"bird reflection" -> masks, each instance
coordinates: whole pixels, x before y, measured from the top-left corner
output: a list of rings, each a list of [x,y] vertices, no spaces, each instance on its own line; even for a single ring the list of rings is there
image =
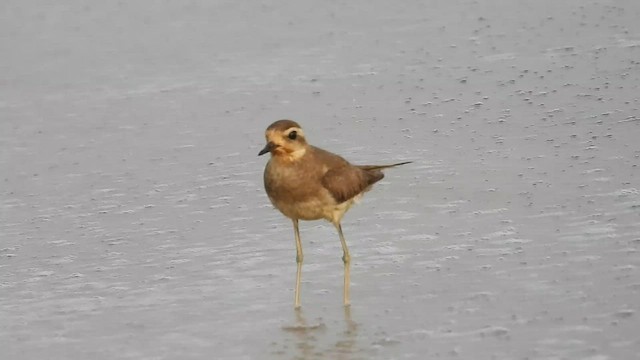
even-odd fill
[[[344,307],[344,330],[333,334],[327,334],[327,327],[321,319],[314,323],[308,322],[301,308],[294,309],[295,317],[295,324],[290,326],[284,326],[283,330],[295,336],[295,342],[292,349],[294,353],[293,358],[306,360],[311,359],[353,359],[356,354],[356,347],[358,331],[358,324],[352,320],[350,306]],[[337,340],[331,339],[329,341],[336,342],[326,348],[327,341],[320,339],[326,335],[339,338]]]

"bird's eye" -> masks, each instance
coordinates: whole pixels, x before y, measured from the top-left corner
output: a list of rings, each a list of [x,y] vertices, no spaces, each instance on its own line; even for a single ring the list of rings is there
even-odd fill
[[[296,131],[292,131],[288,134],[288,138],[292,140],[295,140],[297,137],[297,133]]]

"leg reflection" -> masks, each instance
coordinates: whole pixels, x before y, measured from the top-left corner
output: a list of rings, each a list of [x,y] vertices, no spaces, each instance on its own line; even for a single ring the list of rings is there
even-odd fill
[[[347,333],[352,332],[356,332],[357,330],[357,323],[352,320],[351,313],[351,307],[344,307],[344,317],[347,330],[346,331]]]
[[[289,353],[293,359],[325,359],[329,360],[342,359],[358,359],[365,358],[366,350],[358,345],[358,339],[359,325],[352,318],[351,311],[351,307],[347,306],[342,308],[343,314],[343,321],[331,322],[333,324],[329,328],[335,328],[330,331],[324,331],[328,328],[322,320],[320,319],[308,321],[301,308],[294,309],[294,313],[295,319],[294,324],[281,327],[286,332],[293,336],[279,355],[285,355]]]
[[[342,335],[342,338],[337,341],[335,346],[335,350],[337,354],[337,359],[350,359],[357,351],[356,347],[358,326],[356,322],[352,320],[351,311],[351,306],[346,306],[343,308],[344,312],[345,329]]]
[[[282,327],[284,331],[291,333],[295,336],[295,349],[293,349],[296,354],[294,358],[299,359],[310,359],[315,358],[319,354],[317,335],[323,331],[326,327],[322,321],[315,324],[310,324],[306,319],[301,308],[294,308],[295,318],[295,325],[287,326]]]

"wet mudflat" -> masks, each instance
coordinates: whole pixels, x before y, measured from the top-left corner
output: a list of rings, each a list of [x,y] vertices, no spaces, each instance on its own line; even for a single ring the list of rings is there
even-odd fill
[[[281,359],[420,359],[425,358],[510,359],[630,359],[640,357],[640,22],[640,5],[635,1],[480,1],[459,2],[212,3],[207,1],[152,3],[6,2],[1,12],[0,151],[0,347],[6,359]],[[331,224],[307,221],[300,226],[305,250],[301,312],[292,310],[295,269],[295,248],[291,223],[270,206],[262,188],[263,158],[257,158],[266,125],[281,117],[300,121],[311,143],[344,155],[356,164],[414,160],[413,164],[394,169],[344,217],[343,226],[352,254],[352,308],[341,307],[342,269],[340,243]]]

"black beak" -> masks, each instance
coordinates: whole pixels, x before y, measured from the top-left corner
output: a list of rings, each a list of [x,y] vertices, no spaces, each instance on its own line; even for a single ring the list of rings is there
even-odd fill
[[[272,142],[268,142],[264,148],[258,153],[258,157],[259,156],[266,154],[266,153],[271,151],[278,146],[276,144]]]

